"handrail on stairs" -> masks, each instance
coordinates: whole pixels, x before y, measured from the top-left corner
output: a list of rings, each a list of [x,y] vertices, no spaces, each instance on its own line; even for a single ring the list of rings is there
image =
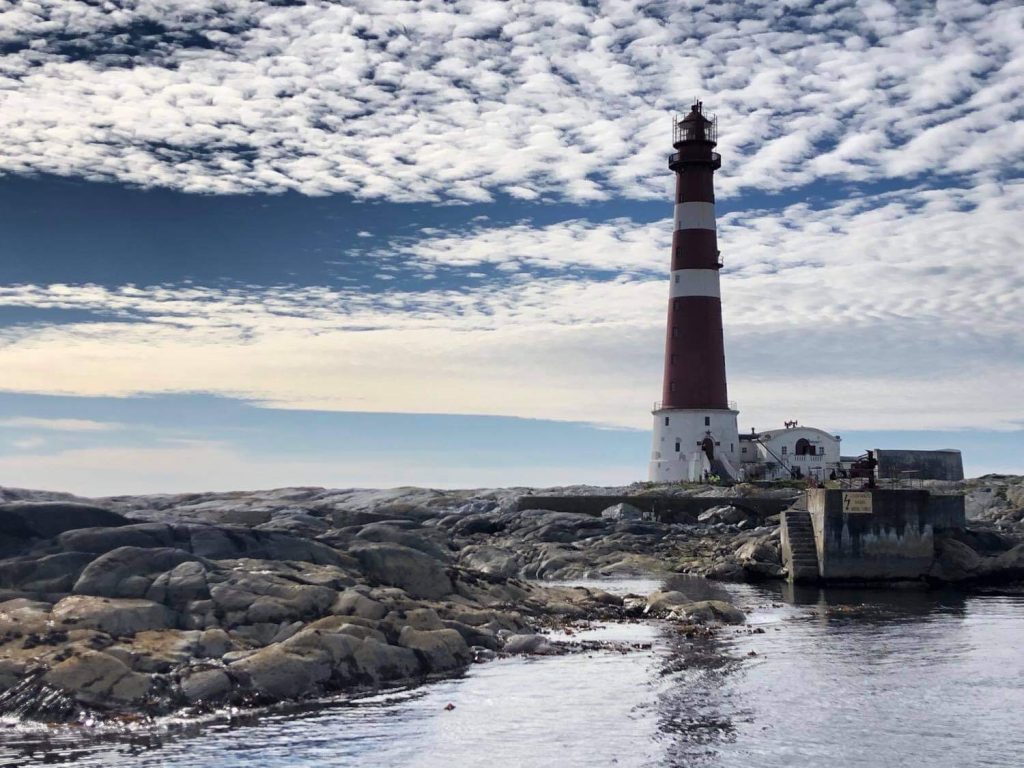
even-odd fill
[[[760,436],[755,436],[754,440],[766,450],[775,460],[791,474],[792,472],[792,467],[782,458],[778,455],[765,443],[761,440]]]

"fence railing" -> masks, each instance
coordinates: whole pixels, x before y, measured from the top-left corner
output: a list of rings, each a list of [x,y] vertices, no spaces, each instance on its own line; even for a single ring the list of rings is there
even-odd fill
[[[654,401],[652,410],[657,411],[663,409],[663,401]],[[727,406],[728,410],[738,410],[736,401],[731,400],[727,402]],[[718,410],[716,409],[696,409],[699,410]]]

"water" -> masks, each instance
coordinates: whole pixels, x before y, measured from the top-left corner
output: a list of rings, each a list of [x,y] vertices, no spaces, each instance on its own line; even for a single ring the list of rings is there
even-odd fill
[[[787,766],[900,766],[1016,766],[1024,753],[1024,647],[1019,643],[1024,623],[1024,597],[1007,595],[965,596],[957,593],[770,589],[729,586],[729,596],[750,614],[748,626],[726,629],[711,641],[688,641],[667,625],[651,623],[598,626],[581,637],[651,644],[651,649],[626,653],[603,651],[557,657],[502,660],[473,667],[466,676],[353,701],[329,701],[301,711],[269,712],[242,721],[193,724],[189,731],[168,720],[156,730],[90,735],[79,729],[40,730],[11,724],[0,731],[0,764],[179,766],[411,766],[417,768],[489,766]],[[618,592],[647,593],[657,587],[656,581],[600,583]]]

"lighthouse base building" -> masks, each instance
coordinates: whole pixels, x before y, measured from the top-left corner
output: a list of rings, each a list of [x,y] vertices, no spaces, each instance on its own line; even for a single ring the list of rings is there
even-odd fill
[[[798,478],[828,479],[833,472],[848,470],[852,459],[841,457],[839,436],[817,428],[801,426],[789,421],[784,428],[739,434],[736,410],[666,410],[655,407],[654,437],[648,480],[656,482],[699,482],[713,476],[739,482]]]
[[[656,404],[654,411],[654,434],[652,454],[649,471],[649,480],[659,482],[700,481],[714,474],[737,480],[740,449],[740,440],[737,421],[738,411],[731,409],[665,409]]]

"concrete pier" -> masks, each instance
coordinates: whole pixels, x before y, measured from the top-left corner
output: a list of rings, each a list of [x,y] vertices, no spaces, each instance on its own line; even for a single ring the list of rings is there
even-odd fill
[[[927,574],[935,559],[934,535],[937,531],[965,528],[964,499],[960,496],[933,496],[926,490],[867,489],[854,491],[837,489],[811,489],[806,492],[807,512],[813,534],[818,581],[879,581],[917,579]],[[784,517],[782,539],[783,559],[794,581],[813,581],[816,576],[808,570],[808,553],[801,550],[804,526],[787,512]]]

